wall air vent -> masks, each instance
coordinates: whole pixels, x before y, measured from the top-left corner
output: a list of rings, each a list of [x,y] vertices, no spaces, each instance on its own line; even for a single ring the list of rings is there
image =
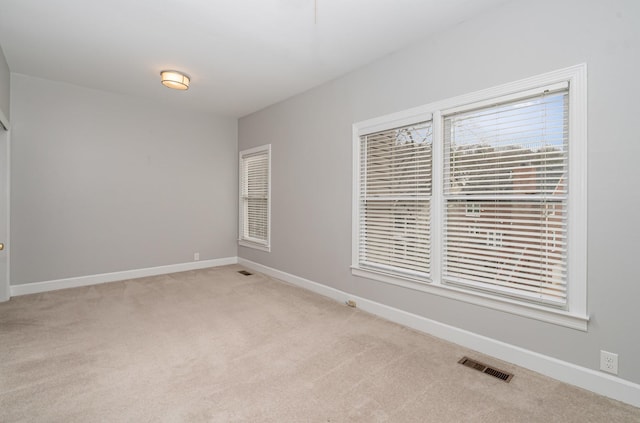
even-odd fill
[[[457,362],[467,367],[469,367],[509,383],[512,378],[513,378],[513,374],[508,373],[503,371],[489,366],[485,364],[469,358],[465,356]]]

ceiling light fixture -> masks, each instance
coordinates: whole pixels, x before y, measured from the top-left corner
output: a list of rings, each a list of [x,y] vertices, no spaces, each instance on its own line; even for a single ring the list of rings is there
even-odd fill
[[[186,90],[189,88],[190,78],[186,75],[180,72],[167,70],[161,72],[161,83],[167,87],[174,89],[181,90]]]

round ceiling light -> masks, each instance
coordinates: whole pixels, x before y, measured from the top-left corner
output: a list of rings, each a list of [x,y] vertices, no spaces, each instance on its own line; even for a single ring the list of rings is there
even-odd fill
[[[189,87],[190,79],[188,76],[181,73],[177,71],[161,71],[161,83],[167,87],[174,89],[181,90],[187,90]]]

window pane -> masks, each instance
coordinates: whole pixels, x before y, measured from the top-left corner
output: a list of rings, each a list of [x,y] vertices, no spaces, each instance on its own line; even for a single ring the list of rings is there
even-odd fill
[[[566,296],[565,280],[566,276],[566,208],[562,201],[553,202],[502,200],[484,200],[475,202],[477,214],[470,216],[467,212],[468,200],[449,200],[447,204],[446,217],[445,274],[458,282],[477,282],[484,288],[499,289],[506,293],[517,294],[543,299],[552,302],[563,302]]]
[[[364,202],[362,234],[364,241],[361,245],[361,262],[372,266],[381,265],[390,268],[403,269],[425,274],[429,272],[430,211],[429,206],[429,201],[408,201],[372,200]]]
[[[267,230],[268,226],[267,213],[267,207],[268,203],[266,198],[248,198],[246,202],[247,224],[245,231],[245,236],[248,237],[263,240],[267,240]]]
[[[566,194],[567,147],[568,133],[567,93],[559,93],[505,104],[446,117],[444,122],[446,161],[445,194],[542,194],[553,195]]]

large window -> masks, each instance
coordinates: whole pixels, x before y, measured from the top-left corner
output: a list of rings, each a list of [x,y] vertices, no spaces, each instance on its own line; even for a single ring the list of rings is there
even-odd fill
[[[447,282],[560,305],[566,304],[567,209],[568,161],[568,86],[564,84],[553,90],[547,88],[520,99],[477,108],[472,105],[451,113],[444,112],[444,233],[443,280]],[[469,216],[470,205],[475,211]]]
[[[354,274],[479,304],[581,329],[586,329],[586,152],[585,67],[578,66],[354,125],[354,152],[357,174],[354,184]]]
[[[239,185],[240,189],[239,202],[239,244],[246,246],[266,250],[270,250],[270,172],[271,152],[270,145],[267,145],[240,152],[239,165]]]
[[[430,225],[432,130],[430,122],[421,122],[416,124],[365,135],[362,138],[361,160],[363,167],[360,177],[360,224],[362,239],[366,241],[360,244],[359,259],[360,266],[396,272],[406,276],[428,277],[430,258]]]

